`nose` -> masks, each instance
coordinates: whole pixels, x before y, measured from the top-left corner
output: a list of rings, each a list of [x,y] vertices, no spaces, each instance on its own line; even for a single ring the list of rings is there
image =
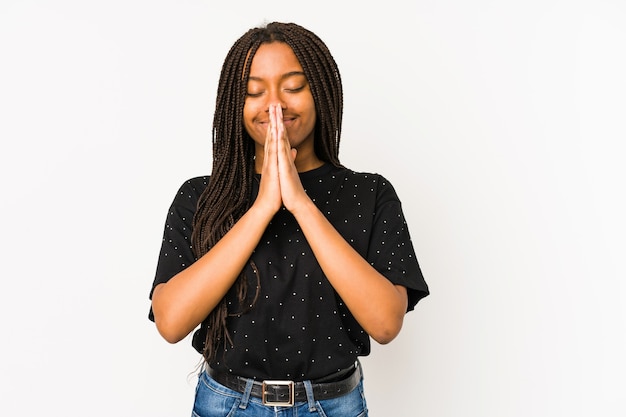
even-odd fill
[[[280,105],[281,109],[285,110],[287,106],[282,93],[277,89],[271,89],[266,96],[267,100],[265,104],[266,109],[264,110],[269,113],[269,107],[273,104]]]

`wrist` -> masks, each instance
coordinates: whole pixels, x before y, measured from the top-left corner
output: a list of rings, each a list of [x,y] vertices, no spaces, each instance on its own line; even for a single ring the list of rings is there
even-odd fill
[[[290,208],[288,208],[289,210],[299,223],[307,219],[310,219],[312,215],[321,213],[315,204],[310,198],[307,198]]]
[[[261,202],[258,200],[252,204],[247,213],[250,216],[260,223],[268,224],[280,208],[276,208],[267,204]]]

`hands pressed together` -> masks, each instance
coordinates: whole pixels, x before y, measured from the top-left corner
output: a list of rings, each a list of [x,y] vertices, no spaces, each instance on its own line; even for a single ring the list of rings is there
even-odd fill
[[[338,232],[317,208],[305,191],[300,179],[296,165],[297,149],[292,149],[283,120],[282,108],[278,105],[271,105],[269,109],[269,122],[263,150],[259,192],[253,205],[222,238],[215,246],[197,261],[165,283],[154,288],[152,303],[157,327],[164,338],[172,343],[180,341],[202,322],[217,305],[232,286],[251,256],[272,218],[283,206],[293,214],[324,274],[357,320],[368,334],[380,343],[388,343],[399,333],[407,306],[407,295],[406,288],[394,285],[371,266]]]
[[[291,147],[283,121],[282,107],[278,104],[272,104],[269,108],[269,124],[264,146],[264,152],[259,192],[255,204],[261,204],[273,213],[277,212],[283,206],[292,213],[296,211],[301,204],[310,201],[301,183],[295,163],[297,150]]]

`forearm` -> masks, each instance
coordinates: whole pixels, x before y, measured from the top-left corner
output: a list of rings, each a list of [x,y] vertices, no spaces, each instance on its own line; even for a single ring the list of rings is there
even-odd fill
[[[394,285],[367,262],[340,234],[311,201],[297,208],[294,214],[315,255],[317,260],[328,279],[358,322],[370,336],[380,343],[388,343],[399,334],[407,306],[407,293],[404,287]]]
[[[171,343],[180,341],[202,322],[217,305],[232,286],[248,261],[272,217],[271,213],[256,206],[252,206],[213,248],[189,267],[173,277],[166,283],[160,284],[155,288],[152,298],[152,306],[157,327],[162,336]]]

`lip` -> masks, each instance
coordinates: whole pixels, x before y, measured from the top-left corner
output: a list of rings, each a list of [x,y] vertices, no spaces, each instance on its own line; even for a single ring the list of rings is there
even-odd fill
[[[297,119],[296,117],[285,117],[287,118],[283,118],[283,124],[286,126],[284,127],[288,127],[294,124]]]
[[[284,117],[283,119],[283,123],[285,126],[289,126],[294,124],[297,119],[297,117]],[[257,121],[257,124],[263,128],[267,128],[269,124],[269,120],[264,120],[262,121]]]

